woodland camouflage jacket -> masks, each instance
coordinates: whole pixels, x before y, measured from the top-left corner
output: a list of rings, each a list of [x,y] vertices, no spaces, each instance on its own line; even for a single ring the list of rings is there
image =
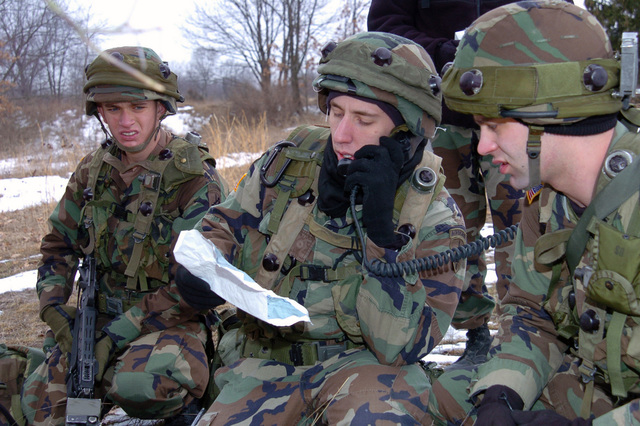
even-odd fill
[[[640,287],[640,218],[639,195],[637,178],[631,194],[621,206],[603,220],[592,219],[589,223],[587,246],[575,270],[574,280],[570,279],[565,254],[566,241],[578,222],[581,211],[564,195],[546,186],[538,199],[526,207],[517,237],[511,285],[501,305],[504,313],[499,322],[500,328],[489,361],[479,367],[469,392],[474,395],[493,385],[503,385],[512,388],[522,397],[526,409],[530,408],[557,371],[566,354],[572,355],[579,359],[587,377],[592,370],[596,386],[601,388],[609,395],[619,396],[622,406],[596,419],[599,424],[629,424],[633,418],[640,425],[639,405],[640,389],[640,315],[638,295]],[[624,125],[618,123],[609,152],[623,148],[637,155],[640,150],[640,137],[630,135]],[[602,172],[598,181],[597,193],[611,180]],[[550,290],[554,263],[559,274],[556,285]]]
[[[85,246],[94,238],[97,273],[100,284],[99,311],[116,317],[113,322],[121,325],[120,329],[111,331],[113,336],[120,336],[119,347],[136,337],[144,327],[150,331],[167,328],[193,316],[193,309],[180,302],[180,296],[174,284],[170,285],[170,271],[175,263],[172,251],[180,231],[191,229],[203,217],[210,205],[218,203],[226,197],[226,184],[215,169],[215,161],[207,152],[180,138],[166,134],[168,144],[164,148],[158,147],[147,160],[136,167],[125,167],[120,160],[120,151],[114,144],[94,151],[82,160],[69,180],[64,195],[49,218],[50,232],[43,238],[41,246],[42,259],[38,271],[37,287],[41,311],[48,305],[67,303],[72,290],[74,277]],[[126,271],[135,246],[134,225],[140,210],[142,194],[147,186],[159,185],[157,200],[151,208],[153,216],[146,236],[142,242],[142,251],[134,282],[135,288],[127,288]],[[91,197],[87,197],[92,163],[97,155],[104,155]],[[162,182],[153,182],[143,178],[159,167],[163,167]],[[87,221],[89,204],[91,221]]]
[[[252,165],[246,177],[225,202],[211,209],[197,228],[219,248],[229,262],[246,272],[263,286],[299,302],[308,309],[312,323],[299,323],[287,328],[272,329],[266,324],[257,324],[258,337],[276,337],[292,342],[300,341],[349,340],[357,344],[365,343],[382,364],[401,365],[417,362],[430,352],[440,341],[447,330],[458,302],[466,261],[461,261],[453,267],[451,263],[439,269],[397,277],[381,277],[367,271],[361,265],[362,252],[351,215],[331,218],[318,209],[313,199],[288,199],[287,209],[300,208],[301,203],[309,202],[303,228],[291,236],[293,241],[284,265],[279,265],[274,280],[267,282],[261,278],[259,271],[264,259],[269,259],[268,243],[280,233],[292,232],[283,222],[274,234],[270,226],[271,218],[277,206],[278,187],[268,188],[261,182],[260,172],[270,155],[270,150]],[[420,217],[415,258],[430,255],[458,246],[466,240],[463,217],[445,188],[433,196],[429,209]],[[368,259],[378,258],[389,264],[414,258],[412,239],[398,251],[380,248],[367,238],[366,243]],[[256,327],[249,317],[244,324],[245,332],[250,335]],[[310,175],[316,181],[321,166]],[[314,150],[322,152],[326,140]],[[361,206],[357,206],[356,215],[360,221]],[[396,210],[393,220],[399,225]],[[310,187],[317,191],[317,184]]]

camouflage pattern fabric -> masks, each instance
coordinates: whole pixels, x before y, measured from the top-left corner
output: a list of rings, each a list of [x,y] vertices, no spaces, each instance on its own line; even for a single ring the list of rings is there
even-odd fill
[[[429,402],[429,412],[434,425],[466,425],[471,426],[475,420],[475,405],[471,400],[467,388],[471,386],[477,374],[476,367],[471,366],[451,372],[444,372],[433,384],[433,388]],[[582,403],[585,396],[585,387],[582,381],[582,374],[579,369],[581,362],[577,357],[567,354],[558,369],[533,405],[529,410],[552,410],[565,417],[572,419],[579,418]],[[617,408],[610,394],[606,390],[597,387],[594,392],[591,412],[596,418],[593,424],[610,425],[631,425],[640,423],[640,411],[632,405]]]
[[[576,226],[579,210],[563,195],[546,186],[538,200],[525,208],[516,243],[513,267],[513,280],[502,302],[503,313],[499,321],[500,329],[490,353],[490,359],[472,372],[446,372],[434,383],[430,409],[433,416],[447,421],[458,422],[473,414],[468,399],[493,385],[504,385],[516,391],[524,402],[524,409],[551,408],[570,419],[578,418],[584,400],[591,403],[591,411],[596,417],[593,424],[640,424],[640,355],[638,342],[640,317],[635,294],[639,285],[637,272],[640,268],[637,249],[631,248],[630,244],[638,244],[640,216],[639,194],[638,190],[603,221],[594,221],[589,228],[589,241],[576,271],[592,271],[571,280],[563,253],[559,259],[555,247],[562,247],[564,234]],[[609,152],[618,149],[628,149],[637,154],[640,137],[630,135],[623,123],[618,123]],[[600,319],[595,329],[580,324],[580,320],[594,313]],[[558,283],[550,293],[554,263],[561,266]],[[602,172],[597,184],[597,193],[611,180]],[[614,291],[628,279],[629,293],[624,294]],[[586,389],[590,383],[594,383],[594,394],[590,401]],[[615,241],[613,248],[602,244]],[[594,381],[584,380],[592,375]]]
[[[331,218],[313,206],[305,225],[298,234],[289,252],[291,265],[282,269],[274,284],[267,287],[281,294],[283,286],[290,289],[283,294],[302,304],[308,309],[312,322],[277,328],[246,318],[242,328],[244,336],[288,343],[305,342],[348,341],[356,345],[366,344],[366,350],[344,350],[334,357],[308,369],[291,367],[292,359],[264,360],[229,358],[226,367],[217,371],[216,382],[223,389],[209,411],[209,418],[218,413],[213,424],[232,424],[242,417],[246,423],[266,421],[283,409],[289,395],[293,399],[286,406],[286,416],[294,421],[306,421],[318,414],[322,421],[336,424],[362,414],[370,407],[369,422],[383,424],[388,415],[394,423],[419,424],[428,392],[428,379],[416,364],[437,345],[448,328],[458,300],[464,276],[465,262],[398,278],[376,276],[361,268],[359,244],[351,215]],[[267,188],[261,183],[259,171],[269,157],[268,153],[252,165],[247,176],[225,202],[211,209],[197,228],[220,249],[228,261],[254,277],[265,257],[268,241],[273,238],[267,229],[277,196],[276,188]],[[435,195],[419,228],[416,258],[430,255],[459,245],[466,240],[462,217],[450,194],[444,189]],[[367,238],[367,256],[393,263],[408,260],[411,242],[398,251],[378,247]],[[321,279],[293,274],[291,264],[326,267],[328,275],[351,267],[342,277]],[[332,242],[341,238],[351,242],[346,248]],[[221,338],[219,353],[225,349],[228,333]],[[393,402],[387,401],[389,393],[401,389]],[[305,393],[305,402],[300,401],[296,386]],[[295,199],[288,200],[291,209],[299,203]],[[255,407],[256,398],[268,399]],[[356,219],[360,220],[361,209],[356,208]],[[286,227],[277,232],[288,232]]]
[[[90,116],[96,113],[96,107],[98,103],[113,102],[128,102],[140,100],[161,100],[166,107],[168,115],[177,113],[177,102],[183,102],[184,98],[178,91],[177,75],[171,71],[167,62],[163,62],[157,54],[150,48],[134,46],[125,46],[105,50],[88,65],[85,73],[87,80],[82,91],[87,95],[85,113]]]
[[[93,233],[99,283],[99,308],[101,315],[109,320],[102,330],[114,339],[119,370],[133,377],[140,372],[140,383],[149,383],[148,374],[142,370],[151,347],[158,345],[166,348],[153,350],[154,362],[172,362],[177,354],[186,360],[197,360],[188,368],[178,366],[175,374],[169,370],[159,373],[162,381],[173,380],[174,386],[153,384],[156,404],[153,412],[147,412],[146,416],[163,415],[181,408],[175,401],[175,394],[188,392],[185,401],[202,396],[208,377],[199,313],[182,301],[177,289],[170,279],[172,268],[175,264],[172,249],[181,230],[192,229],[212,204],[220,202],[226,195],[226,185],[215,169],[210,156],[191,144],[161,130],[161,142],[146,162],[127,168],[119,159],[119,149],[114,145],[95,151],[83,159],[70,179],[63,197],[50,217],[51,232],[43,238],[41,247],[42,259],[39,269],[37,290],[42,311],[49,305],[68,303],[73,286],[73,281],[83,250]],[[143,252],[138,270],[141,283],[147,283],[149,290],[128,289],[125,273],[134,246],[133,227],[140,204],[143,183],[138,177],[147,173],[152,161],[174,161],[175,169],[165,169],[149,233],[143,241]],[[53,403],[45,396],[55,388],[66,395],[65,376],[62,372],[66,365],[55,348],[46,365],[30,378],[24,392],[23,407],[31,422],[46,419],[46,424],[62,424],[64,411],[42,417]],[[117,373],[111,398],[128,409],[136,406],[147,407],[120,384],[119,379],[131,383],[131,378],[118,379]],[[85,200],[83,194],[87,188],[92,160],[102,150],[107,149],[91,202]],[[93,205],[93,232],[87,232],[83,218],[88,203]],[[187,335],[191,335],[190,355],[182,354]],[[134,398],[127,402],[127,396]]]
[[[621,98],[613,95],[619,84],[620,64],[614,57],[614,52],[604,29],[590,13],[584,9],[561,0],[544,1],[544,7],[533,1],[511,3],[486,13],[468,28],[457,49],[454,63],[443,76],[442,88],[446,105],[454,111],[496,118],[505,117],[504,112],[517,113],[520,118],[531,124],[564,124],[590,116],[614,113],[621,109]],[[583,76],[586,68],[591,64],[600,66],[607,76],[603,87],[583,84]],[[556,34],[560,27],[564,34]],[[503,37],[509,33],[508,43]]]
[[[126,348],[118,353],[106,371],[103,380],[96,386],[96,397],[103,400],[108,408],[109,402],[119,405],[129,416],[140,418],[167,418],[180,412],[195,398],[202,396],[208,384],[209,374],[208,362],[204,347],[207,337],[204,325],[195,321],[188,321],[168,329],[144,334],[128,344]],[[68,368],[67,358],[56,345],[47,356],[47,360],[24,382],[22,408],[29,424],[42,425],[65,424],[66,401],[67,397],[66,377]],[[99,325],[111,319],[103,315]]]
[[[480,232],[486,221],[487,198],[495,233],[520,222],[524,192],[514,189],[509,183],[509,177],[501,174],[497,166],[491,163],[492,156],[479,156],[476,149],[479,138],[479,130],[443,124],[432,142],[434,152],[443,159],[442,165],[447,177],[446,187],[460,208],[465,219],[468,241],[474,241],[481,236]],[[474,329],[488,322],[496,304],[485,283],[487,268],[486,256],[484,252],[479,256],[475,256],[467,259],[467,270],[462,295],[452,325],[459,329]],[[501,245],[494,250],[494,261],[497,278],[496,288],[499,301],[506,292],[511,275],[511,265],[513,253],[513,241]]]
[[[20,426],[24,425],[20,401],[20,396],[24,380],[44,361],[44,353],[39,349],[29,347],[0,344],[0,405],[5,411],[0,410],[0,424],[11,424],[14,419]],[[13,418],[12,421],[9,416]]]
[[[217,424],[223,425],[252,424],[270,425],[353,424],[387,424],[424,425],[430,385],[423,369],[417,363],[399,367],[380,364],[372,353],[365,349],[352,349],[314,366],[296,367],[270,360],[245,358],[230,366],[220,369],[216,375],[216,384],[224,390],[198,424],[199,426]]]

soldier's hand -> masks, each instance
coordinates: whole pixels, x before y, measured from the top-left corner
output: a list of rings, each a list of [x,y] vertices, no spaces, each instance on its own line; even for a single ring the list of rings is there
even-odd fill
[[[495,385],[490,387],[485,391],[484,396],[477,408],[477,416],[474,425],[479,426],[499,425],[500,426],[509,426],[517,424],[512,417],[512,410],[521,410],[525,404],[517,393],[508,387],[500,385]]]
[[[55,339],[63,354],[67,354],[71,352],[73,339],[72,334],[73,325],[76,314],[76,308],[68,305],[50,305],[45,308],[41,315],[41,317],[54,333]]]
[[[373,242],[382,247],[392,245],[396,240],[393,221],[393,209],[400,171],[402,167],[404,158],[402,148],[396,139],[388,137],[380,137],[380,145],[367,145],[358,150],[354,155],[354,159],[349,166],[345,184],[345,189],[349,194],[357,185],[362,193],[362,203],[363,207],[362,220],[369,237]]]
[[[104,333],[96,343],[94,350],[95,356],[97,363],[96,381],[101,381],[105,372],[109,365],[115,352],[115,345],[113,340],[105,333]]]
[[[225,303],[225,300],[212,291],[208,283],[189,272],[183,265],[179,265],[176,272],[175,282],[180,294],[184,301],[197,310],[206,310],[214,308]]]
[[[515,422],[519,425],[536,425],[559,426],[588,426],[592,425],[592,419],[577,418],[573,420],[570,420],[552,410],[523,411],[515,410],[511,414]]]

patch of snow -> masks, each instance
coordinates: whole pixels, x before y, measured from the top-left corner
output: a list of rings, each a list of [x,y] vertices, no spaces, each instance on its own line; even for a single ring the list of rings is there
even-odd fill
[[[68,177],[52,176],[39,176],[37,177],[0,179],[0,212],[4,212],[20,210],[30,206],[34,206],[51,201],[58,201],[62,196],[68,181]]]

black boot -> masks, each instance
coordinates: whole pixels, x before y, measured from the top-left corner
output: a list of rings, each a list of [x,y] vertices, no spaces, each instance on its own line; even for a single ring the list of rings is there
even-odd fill
[[[466,347],[461,357],[455,362],[444,369],[446,370],[452,370],[474,366],[484,363],[487,359],[487,355],[491,345],[492,339],[487,325],[486,323],[481,326],[467,331],[467,338]]]

